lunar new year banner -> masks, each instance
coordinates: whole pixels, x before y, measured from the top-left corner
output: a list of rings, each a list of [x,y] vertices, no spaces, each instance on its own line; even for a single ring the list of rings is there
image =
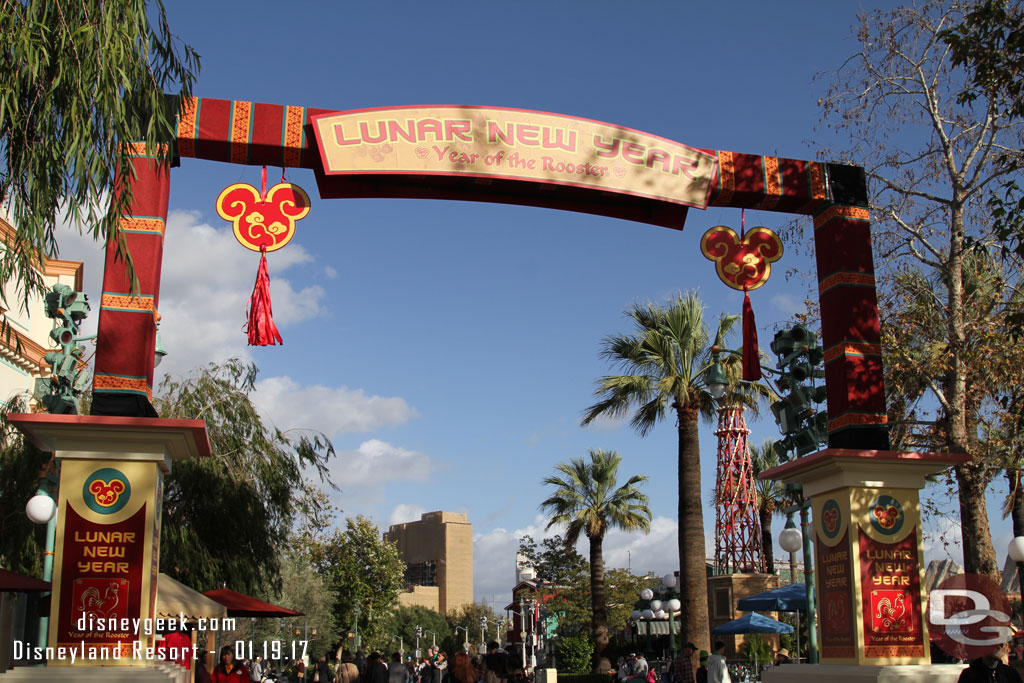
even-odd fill
[[[155,582],[159,540],[157,498],[163,477],[154,463],[121,461],[63,460],[61,468],[60,494],[57,536],[61,560],[54,572],[51,618],[50,646],[76,651],[79,664],[144,664],[143,649],[151,645],[151,635],[140,632],[139,623],[151,615],[156,596]],[[69,664],[68,659],[59,659],[50,664]]]
[[[890,489],[884,493],[878,490],[861,491],[859,548],[864,650],[866,657],[925,657],[926,634],[920,607],[921,583],[918,532],[919,514],[914,499],[897,490]]]
[[[312,119],[326,175],[418,175],[429,174],[529,181],[576,186],[706,208],[718,162],[714,155],[653,135],[590,120],[542,112],[486,107],[425,106],[372,109],[315,115]]]

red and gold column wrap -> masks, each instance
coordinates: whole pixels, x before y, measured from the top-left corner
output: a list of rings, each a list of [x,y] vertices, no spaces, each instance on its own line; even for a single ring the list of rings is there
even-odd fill
[[[133,395],[151,401],[152,397],[156,327],[155,316],[158,307],[163,245],[169,198],[169,167],[146,155],[144,143],[132,143],[131,160],[135,176],[132,186],[132,200],[129,213],[120,217],[118,229],[125,239],[138,281],[138,293],[133,295],[125,261],[117,257],[117,242],[107,244],[98,330],[94,391],[97,395]]]
[[[862,207],[830,205],[814,217],[815,248],[817,264],[829,421],[828,429],[830,436],[839,433],[853,435],[866,428],[876,432],[887,424],[884,389],[879,316],[876,294],[868,209]],[[887,443],[858,445],[887,447]]]

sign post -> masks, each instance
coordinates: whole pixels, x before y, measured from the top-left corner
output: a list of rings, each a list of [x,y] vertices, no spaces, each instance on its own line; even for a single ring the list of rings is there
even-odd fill
[[[146,666],[155,663],[154,640],[160,625],[155,621],[163,476],[170,472],[172,461],[211,454],[204,421],[68,415],[20,414],[8,418],[42,450],[54,451],[60,471],[60,483],[48,646],[54,649],[47,666]]]
[[[876,680],[879,668],[894,665],[930,665],[928,626],[924,611],[924,575],[919,490],[925,486],[925,476],[968,460],[967,455],[843,449],[826,449],[766,471],[760,477],[801,485],[812,503],[820,632],[820,660],[822,665],[857,665],[860,674],[848,680]],[[785,677],[776,679],[774,670],[766,671],[765,681],[792,680],[797,673],[819,677],[824,674],[819,666],[785,667]]]

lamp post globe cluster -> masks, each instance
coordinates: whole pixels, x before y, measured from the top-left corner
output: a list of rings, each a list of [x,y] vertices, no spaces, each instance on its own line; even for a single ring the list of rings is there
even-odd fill
[[[661,589],[657,595],[651,588],[644,588],[639,595],[639,600],[631,614],[631,619],[638,628],[640,623],[668,620],[670,637],[669,644],[674,658],[676,651],[676,637],[675,618],[681,607],[681,602],[675,592],[677,581],[675,574],[667,574],[662,578]],[[648,623],[647,630],[647,643],[649,648],[650,638],[650,627]]]

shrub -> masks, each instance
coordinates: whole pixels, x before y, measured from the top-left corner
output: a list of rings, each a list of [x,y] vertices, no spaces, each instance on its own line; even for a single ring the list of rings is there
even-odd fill
[[[593,645],[588,637],[584,635],[565,636],[558,639],[555,645],[555,653],[559,670],[575,674],[584,674],[590,672],[593,653]],[[591,683],[588,681],[578,680],[574,678],[570,683]],[[607,683],[607,677],[602,677],[601,683]],[[560,674],[559,679],[561,683],[563,678]]]

